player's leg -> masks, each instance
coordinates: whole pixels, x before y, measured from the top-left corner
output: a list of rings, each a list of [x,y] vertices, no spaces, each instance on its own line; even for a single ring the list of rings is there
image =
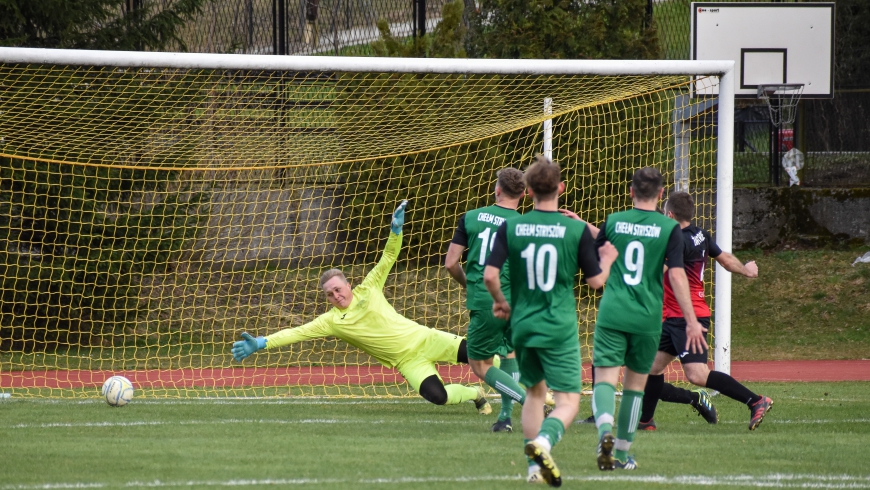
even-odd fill
[[[627,347],[627,338],[625,333],[596,325],[593,343],[593,357],[595,365],[595,383],[593,387],[593,396],[592,405],[599,436],[597,463],[600,470],[611,470],[615,469],[613,454],[615,439],[613,431],[616,410],[615,395],[621,369],[625,362],[625,354]]]
[[[665,384],[664,379],[664,369],[677,357],[663,350],[663,345],[665,342],[665,334],[663,330],[662,337],[658,350],[645,386],[640,419],[638,429],[643,430],[656,430],[656,426],[653,419],[658,402]]]
[[[537,355],[536,349],[525,349],[517,346],[515,352],[520,374],[520,382],[529,387],[526,393],[526,403],[543,403],[546,397],[547,386],[544,382],[544,373]],[[540,464],[531,456],[526,453],[526,445],[537,437],[544,419],[543,412],[536,410],[523,410],[522,415],[523,434],[524,438],[523,444],[528,464],[528,482],[548,481],[543,478]]]
[[[648,375],[656,357],[661,334],[648,335],[638,334],[628,334],[627,339],[627,346],[625,356],[625,376],[623,382],[623,394],[617,417],[617,426],[614,456],[615,468],[631,470],[638,466],[628,454],[637,430],[644,393]]]
[[[470,322],[467,335],[467,344],[469,364],[475,374],[500,394],[502,399],[501,409],[497,421],[492,427],[493,432],[511,431],[512,427],[510,419],[512,412],[512,403],[515,401],[521,404],[525,401],[526,393],[510,373],[493,365],[493,358],[497,355],[507,355],[508,347],[505,341],[505,332],[508,328],[508,322],[497,318],[493,316],[491,310],[471,310],[470,315]],[[505,359],[501,365],[509,369],[516,365],[516,361]]]
[[[445,347],[452,349],[449,357],[450,361],[459,359],[458,353],[464,340],[460,337],[449,335],[455,339],[431,338],[424,345],[418,356],[402,363],[396,367],[410,385],[414,389],[426,400],[438,405],[453,405],[473,400],[480,414],[491,414],[491,408],[485,398],[485,394],[480,386],[476,388],[457,384],[444,384],[431,357],[435,353],[444,354]]]
[[[706,363],[686,363],[683,367],[689,381],[699,386],[707,387],[739,402],[746,404],[750,411],[750,417],[749,430],[754,430],[762,421],[766,413],[771,407],[773,402],[770,398],[754,393],[729,375],[718,371],[711,371]]]
[[[572,343],[554,348],[534,349],[545,377],[545,383],[536,383],[536,403],[542,394],[545,399],[547,386],[553,389],[555,401],[555,408],[542,422],[537,436],[525,446],[526,455],[533,458],[541,468],[542,477],[551,485],[556,486],[561,484],[560,473],[550,453],[563,436],[566,429],[578,414],[581,386],[581,364],[579,342]],[[523,409],[524,428],[527,412],[539,412],[536,410]]]

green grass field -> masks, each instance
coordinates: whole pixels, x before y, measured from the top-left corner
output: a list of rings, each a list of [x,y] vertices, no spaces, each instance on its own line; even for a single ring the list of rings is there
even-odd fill
[[[439,407],[414,399],[346,399],[268,398],[262,399],[183,400],[167,401],[139,399],[117,410],[97,401],[11,399],[0,403],[0,489],[117,488],[303,487],[478,488],[524,488],[525,460],[521,453],[520,409],[514,411],[516,433],[488,433],[493,417],[478,416],[471,405]],[[565,488],[599,488],[610,483],[622,488],[730,488],[741,487],[812,488],[870,488],[870,470],[863,463],[870,434],[870,392],[866,383],[804,383],[796,384],[753,384],[749,387],[774,398],[776,404],[757,431],[747,431],[748,409],[722,395],[714,399],[721,413],[721,423],[711,427],[684,405],[661,404],[656,417],[659,431],[639,433],[632,450],[641,466],[636,472],[599,473],[594,462],[597,435],[591,425],[573,425],[553,453],[565,476]],[[589,414],[589,397],[582,397],[581,417]]]

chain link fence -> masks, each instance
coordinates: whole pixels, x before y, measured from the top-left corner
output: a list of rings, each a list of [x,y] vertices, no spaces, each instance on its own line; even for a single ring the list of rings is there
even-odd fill
[[[181,34],[183,45],[175,46],[176,50],[207,53],[279,54],[302,55],[372,55],[370,43],[379,39],[377,20],[386,19],[393,35],[400,38],[413,36],[420,23],[416,10],[420,4],[425,4],[425,30],[432,31],[440,20],[441,9],[448,0],[272,0],[213,0],[208,2],[197,20],[188,24]],[[845,90],[837,89],[833,100],[802,100],[795,127],[778,132],[783,154],[794,145],[805,154],[806,165],[801,174],[802,184],[814,186],[870,186],[870,87]],[[770,152],[776,134],[770,126],[766,108],[761,102],[743,100],[737,109],[735,134],[735,182],[739,184],[770,185],[777,181],[786,186],[788,181],[780,164],[771,171]],[[650,0],[648,8],[657,30],[663,59],[689,59],[691,0]],[[140,0],[144,8],[162,8],[173,0]],[[465,0],[466,8],[474,8],[474,0]],[[730,0],[740,3],[751,0]]]
[[[395,37],[411,37],[415,29],[415,0],[213,0],[206,3],[201,15],[184,29],[181,35],[184,45],[178,45],[174,49],[203,53],[318,55],[371,55],[370,43],[379,39],[378,20],[385,19]],[[439,21],[442,6],[450,0],[426,0],[425,5],[426,31],[433,30]],[[149,6],[159,8],[172,0],[150,0],[159,4]]]

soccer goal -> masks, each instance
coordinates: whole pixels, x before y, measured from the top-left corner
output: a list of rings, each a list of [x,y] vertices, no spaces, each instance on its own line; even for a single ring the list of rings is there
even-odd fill
[[[248,56],[0,48],[0,242],[0,390],[18,396],[97,397],[101,383],[112,374],[124,374],[145,396],[401,396],[409,394],[399,375],[346,343],[331,338],[309,341],[234,363],[228,349],[243,330],[259,336],[305,323],[327,310],[317,279],[326,268],[341,267],[354,285],[375,265],[387,237],[390,212],[401,199],[409,199],[403,249],[384,291],[399,312],[423,325],[463,335],[468,321],[461,290],[442,268],[443,257],[461,213],[491,202],[496,171],[509,165],[523,169],[537,153],[545,152],[561,165],[568,189],[560,202],[591,223],[631,206],[628,189],[633,170],[654,165],[666,176],[668,189],[689,189],[698,204],[697,224],[712,230],[722,249],[731,249],[733,113],[733,61],[594,61],[493,60]],[[720,269],[704,277],[714,295],[715,368],[730,371],[730,277]],[[578,283],[579,335],[588,364],[598,296]],[[467,369],[445,366],[444,378],[469,381]],[[692,94],[716,85],[715,96],[692,98]]]

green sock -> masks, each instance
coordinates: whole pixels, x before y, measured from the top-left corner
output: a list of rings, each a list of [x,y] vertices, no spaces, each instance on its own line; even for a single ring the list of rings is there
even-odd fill
[[[610,383],[602,382],[594,384],[593,391],[593,398],[592,403],[593,412],[598,428],[599,438],[606,432],[612,432],[614,419],[615,407],[615,397],[616,387]]]
[[[543,421],[539,435],[545,437],[550,443],[552,449],[560,441],[565,431],[565,427],[561,420],[554,417],[548,417]]]
[[[521,404],[525,402],[526,391],[514,380],[512,376],[503,370],[493,366],[487,370],[484,381],[501,395],[502,401],[502,407],[498,419],[503,420],[511,417],[512,411],[512,402],[516,401]]]
[[[625,462],[627,458],[629,449],[635,436],[641,410],[644,392],[640,391],[624,390],[618,413],[616,439],[614,456],[621,461]]]
[[[449,384],[444,386],[448,396],[446,405],[460,404],[464,402],[476,399],[478,395],[478,391],[474,388],[458,384]]]

